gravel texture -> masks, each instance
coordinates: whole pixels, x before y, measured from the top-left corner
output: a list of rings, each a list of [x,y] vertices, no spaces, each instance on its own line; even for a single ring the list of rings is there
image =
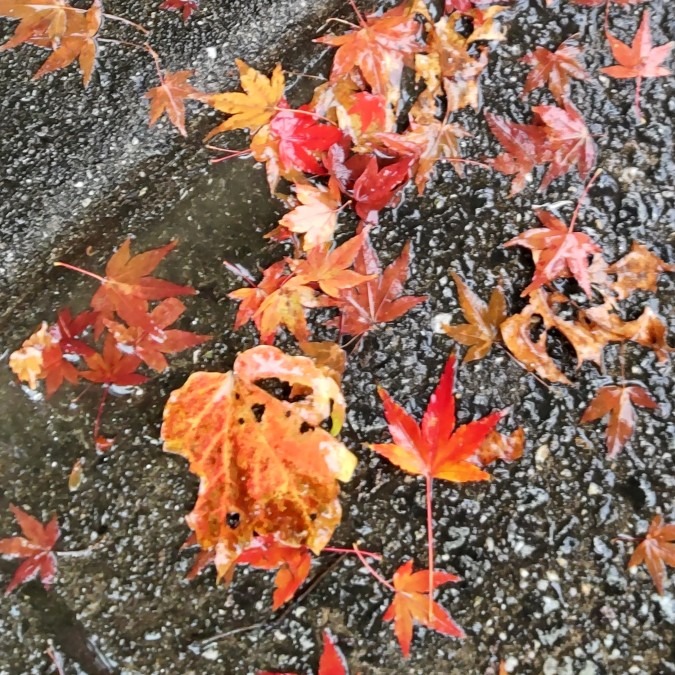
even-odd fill
[[[269,199],[262,171],[243,161],[209,166],[198,140],[214,121],[206,112],[191,119],[187,142],[163,124],[148,131],[142,93],[153,75],[145,59],[111,46],[103,56],[99,77],[85,94],[74,71],[35,84],[28,80],[38,58],[29,49],[0,55],[0,94],[11,114],[3,117],[2,277],[7,289],[0,348],[4,356],[63,303],[81,307],[93,289],[87,280],[49,266],[57,255],[97,271],[123,237],[133,234],[139,251],[178,236],[182,242],[160,270],[174,281],[197,287],[183,326],[215,338],[129,397],[113,399],[105,414],[104,431],[118,436],[113,451],[96,461],[89,438],[98,400],[93,390],[77,399],[65,388],[48,402],[19,388],[5,368],[0,371],[0,534],[15,532],[7,506],[11,500],[45,519],[51,511],[60,514],[64,552],[94,547],[88,555],[61,557],[57,584],[50,594],[34,583],[0,600],[0,674],[47,673],[49,643],[64,655],[67,673],[254,673],[260,669],[316,673],[321,630],[330,627],[356,674],[494,674],[502,658],[509,672],[580,675],[675,674],[675,581],[658,597],[644,569],[625,570],[632,546],[611,539],[643,532],[656,510],[675,520],[673,372],[639,347],[626,349],[628,376],[648,387],[661,406],[657,413],[639,412],[635,440],[614,462],[604,457],[603,425],[577,426],[578,417],[597,387],[618,376],[617,350],[607,350],[607,376],[586,365],[576,372],[568,348],[560,343],[554,351],[578,385],[546,388],[497,350],[484,360],[459,369],[459,418],[464,421],[507,405],[515,407],[507,423],[527,428],[527,451],[521,462],[495,467],[491,483],[436,487],[435,514],[439,566],[462,575],[463,582],[445,587],[438,597],[469,635],[461,642],[416,629],[411,659],[403,662],[389,626],[380,620],[389,598],[353,560],[324,555],[315,566],[316,583],[306,596],[276,616],[270,612],[270,575],[241,569],[230,587],[216,586],[213,571],[188,584],[183,578],[193,554],[179,551],[188,531],[183,521],[197,490],[183,460],[163,453],[158,438],[163,402],[193,369],[228,370],[237,352],[256,343],[253,331],[231,332],[235,308],[225,295],[238,284],[222,267],[223,258],[255,268],[280,256],[263,238],[282,210]],[[498,174],[473,168],[459,181],[451,167],[442,167],[422,200],[410,192],[403,206],[385,215],[372,239],[386,263],[411,239],[415,253],[410,293],[430,295],[430,301],[366,339],[362,350],[350,359],[344,385],[350,408],[344,440],[361,458],[355,477],[344,489],[345,516],[333,542],[347,546],[358,537],[367,548],[384,552],[386,575],[411,556],[425,564],[424,487],[359,445],[388,438],[375,390],[380,383],[419,417],[453,344],[432,331],[433,316],[444,311],[461,320],[448,268],[461,273],[484,298],[503,273],[513,308],[531,270],[530,255],[499,245],[535,222],[531,205],[560,203],[560,215],[569,217],[581,187],[576,173],[555,182],[544,196],[531,187],[508,200],[508,182]],[[632,115],[633,83],[597,77],[597,70],[612,61],[601,31],[603,9],[578,9],[563,0],[549,11],[537,1],[516,3],[507,41],[494,50],[483,86],[485,107],[526,122],[529,104],[548,100],[542,90],[523,102],[516,95],[527,71],[517,60],[535,45],[553,46],[578,31],[593,80],[574,85],[573,98],[598,137],[602,174],[582,212],[580,224],[615,260],[637,239],[669,261],[674,261],[673,80],[646,81],[642,100],[647,123],[638,127]],[[338,2],[204,2],[202,11],[188,26],[141,3],[119,2],[107,9],[154,27],[153,40],[171,68],[196,67],[198,85],[211,89],[231,84],[234,55],[266,68],[280,57],[288,70],[321,69],[326,49],[309,41]],[[465,155],[479,158],[499,151],[481,117],[467,111],[458,118],[476,136],[465,144]],[[659,292],[625,308],[631,318],[645,301],[674,325],[675,277],[662,281]],[[652,26],[656,45],[674,36],[673,3],[651,0]],[[633,36],[642,8],[615,7],[610,14],[614,32],[624,40]],[[85,457],[84,481],[78,492],[67,492],[67,474],[78,457]],[[0,578],[5,584],[16,564],[0,559]],[[211,637],[260,623],[258,627],[209,642]]]

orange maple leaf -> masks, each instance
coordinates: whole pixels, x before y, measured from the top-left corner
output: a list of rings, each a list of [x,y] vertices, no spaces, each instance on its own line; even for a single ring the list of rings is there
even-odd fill
[[[628,566],[630,568],[644,563],[660,595],[664,594],[665,569],[666,565],[675,567],[675,524],[664,524],[662,516],[656,515],[653,519],[644,538],[636,548],[629,561]]]
[[[372,450],[385,457],[408,473],[455,482],[478,481],[486,480],[491,477],[471,461],[483,442],[507,411],[499,411],[477,420],[455,427],[455,402],[453,390],[456,359],[454,355],[449,358],[438,385],[431,397],[420,425],[381,388],[379,392],[384,405],[384,413],[394,443],[368,445]]]
[[[253,132],[267,124],[276,113],[283,96],[284,84],[284,77],[281,65],[277,64],[270,78],[265,76],[238,58],[235,62],[240,74],[241,86],[244,92],[230,92],[215,94],[204,94],[198,98],[217,110],[232,116],[210,131],[205,138],[206,140],[220,133],[236,129],[247,129]]]
[[[383,615],[385,621],[394,621],[394,631],[404,656],[409,657],[414,623],[422,624],[435,631],[457,638],[464,638],[465,634],[441,605],[431,599],[431,614],[429,610],[430,603],[429,590],[429,571],[425,570],[412,573],[413,561],[409,560],[398,568],[393,577],[394,599]],[[432,588],[434,589],[443,584],[461,580],[457,575],[437,570],[433,574]]]
[[[150,88],[144,96],[150,100],[150,126],[154,125],[162,115],[166,114],[171,123],[183,136],[187,136],[185,125],[185,100],[199,94],[198,90],[188,83],[188,79],[194,74],[192,70],[182,70],[175,72],[166,72],[161,78],[160,86]]]
[[[636,421],[634,405],[652,409],[658,408],[658,404],[643,387],[635,385],[623,386],[610,385],[600,388],[583,414],[580,423],[584,424],[609,416],[606,439],[607,443],[608,456],[612,458],[618,455],[621,450],[634,433]]]
[[[291,546],[306,546],[316,554],[325,546],[341,517],[338,480],[349,481],[357,460],[343,444],[319,426],[327,418],[331,417],[336,434],[344,419],[344,400],[338,384],[308,357],[290,356],[272,346],[257,346],[239,355],[229,373],[195,372],[181,388],[172,393],[166,406],[161,434],[167,451],[183,455],[190,463],[190,470],[200,478],[201,484],[196,504],[187,521],[202,549],[214,549],[218,578],[226,576],[239,555],[249,546],[254,536],[275,535],[279,542]],[[277,398],[256,384],[268,377],[303,387],[307,394],[298,400],[288,401]]]
[[[15,588],[37,577],[40,578],[45,589],[49,589],[54,581],[57,569],[57,561],[53,548],[60,535],[57,517],[53,516],[47,525],[43,525],[35,518],[18,507],[10,504],[10,508],[24,536],[20,536],[0,539],[0,556],[17,557],[25,559],[17,569],[5,592],[6,595],[10,594]]]

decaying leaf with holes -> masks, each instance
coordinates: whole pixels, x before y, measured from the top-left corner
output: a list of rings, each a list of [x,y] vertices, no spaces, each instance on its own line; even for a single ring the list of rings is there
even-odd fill
[[[290,356],[272,346],[258,346],[241,353],[228,373],[195,372],[181,388],[173,392],[165,408],[162,434],[165,450],[182,455],[189,461],[191,471],[201,479],[197,501],[187,521],[201,548],[214,550],[218,578],[225,577],[241,552],[249,547],[254,536],[275,535],[279,542],[292,546],[306,546],[317,555],[328,542],[341,517],[338,481],[350,480],[356,463],[355,456],[320,425],[329,417],[335,434],[341,428],[345,413],[344,400],[338,384],[308,357]],[[300,400],[290,401],[277,398],[257,383],[271,378],[308,391]]]

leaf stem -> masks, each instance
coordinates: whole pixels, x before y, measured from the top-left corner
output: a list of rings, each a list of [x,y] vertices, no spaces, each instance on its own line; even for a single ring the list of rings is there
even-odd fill
[[[118,21],[125,24],[130,26],[146,35],[150,35],[150,31],[142,26],[130,20],[123,17],[112,14],[104,13],[103,16],[107,19]]]
[[[568,233],[572,233],[579,215],[580,210],[583,200],[584,200],[593,184],[602,172],[602,169],[597,169],[596,171],[586,185],[582,193],[579,198],[571,219],[570,224],[568,229]]]
[[[101,283],[105,283],[105,278],[92,272],[70,264],[58,261],[52,264],[56,267],[63,267],[70,270],[78,272],[84,275],[89,276],[97,280]]]
[[[107,385],[104,385],[102,394],[98,408],[96,418],[94,423],[93,432],[93,438],[95,447],[97,446],[98,440],[102,416],[105,404],[108,396],[109,388]]]
[[[432,511],[433,503],[432,499],[433,491],[433,478],[431,474],[427,473],[425,477],[426,489],[426,519],[427,535],[428,557],[428,614],[430,622],[433,617],[433,601],[434,579],[434,549],[433,526],[433,516]]]
[[[356,544],[354,544],[353,549],[362,564],[367,571],[377,580],[383,585],[391,591],[395,593],[395,589],[392,584],[376,571],[366,560],[364,554],[360,550]]]
[[[367,24],[362,14],[356,4],[354,0],[349,0],[349,3],[357,17],[360,25],[365,28]]]
[[[354,548],[328,547],[325,547],[322,552],[332,553],[347,554],[356,554],[358,555]],[[363,556],[372,558],[376,560],[382,560],[383,556],[378,553],[362,550],[359,549],[359,553]]]

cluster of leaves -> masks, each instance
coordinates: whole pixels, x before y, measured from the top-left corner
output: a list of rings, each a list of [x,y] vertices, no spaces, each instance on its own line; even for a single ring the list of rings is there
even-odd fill
[[[101,283],[91,299],[89,309],[75,315],[66,307],[58,311],[56,320],[52,325],[45,322],[9,357],[9,366],[19,380],[36,390],[39,381],[45,381],[46,396],[51,396],[66,382],[75,385],[82,379],[103,388],[103,398],[94,427],[94,441],[98,450],[108,449],[111,441],[98,434],[103,403],[108,392],[123,394],[128,388],[145,383],[149,377],[138,370],[142,365],[161,373],[168,365],[166,356],[199,345],[210,337],[170,328],[186,310],[185,305],[175,296],[195,294],[194,288],[179,285],[151,276],[156,267],[175,246],[176,242],[136,255],[131,254],[131,240],[126,240],[107,262],[104,277],[60,262],[56,265],[79,271]]]

